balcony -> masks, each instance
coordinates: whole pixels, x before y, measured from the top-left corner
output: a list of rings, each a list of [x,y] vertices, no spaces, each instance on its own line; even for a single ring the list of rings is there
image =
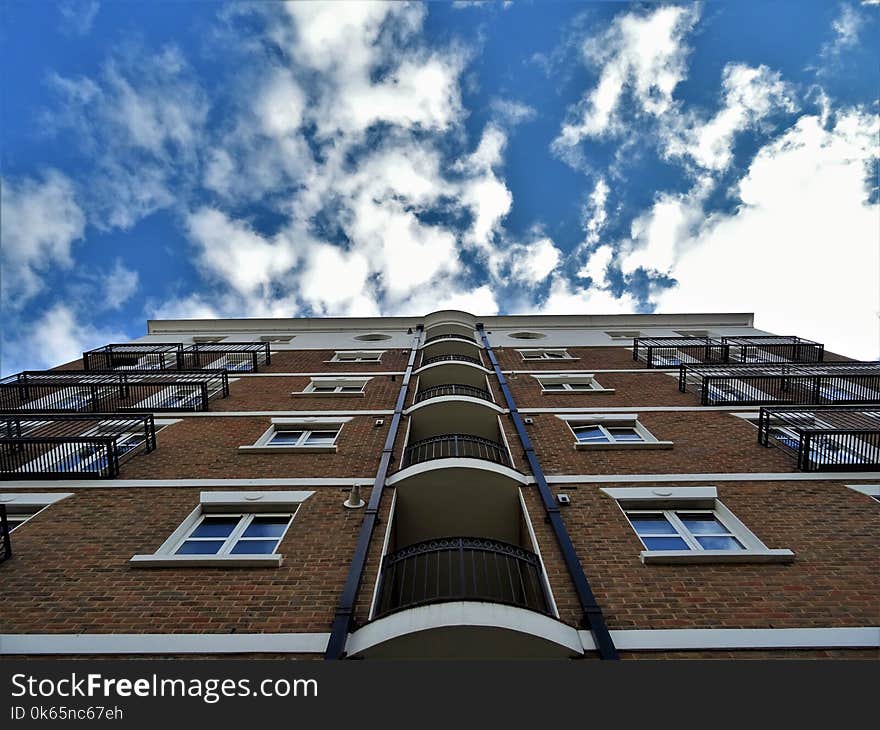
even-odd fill
[[[772,363],[817,363],[823,360],[824,345],[793,336],[763,336],[713,338],[707,337],[669,337],[635,338],[633,345],[633,360],[645,363],[647,368],[676,368],[683,364],[717,364],[731,362],[749,364]]]
[[[471,398],[484,400],[494,404],[494,400],[491,392],[485,389],[464,384],[443,384],[426,388],[418,391],[414,396],[413,405],[430,399],[443,397],[464,398]]]
[[[38,414],[31,416],[3,412],[0,416],[0,479],[10,480],[41,479],[76,479],[91,478],[110,479],[118,476],[120,460],[137,452],[149,453],[156,448],[156,432],[152,414],[135,415],[124,417],[111,413],[79,415]]]
[[[778,407],[760,408],[758,442],[766,447],[775,446],[797,459],[798,469],[802,471],[880,471],[880,411],[848,406],[830,407]]]
[[[0,503],[0,563],[4,562],[12,557],[12,549],[10,535],[10,529],[6,506]]]
[[[457,333],[442,333],[428,337],[424,340],[423,345],[426,345],[443,340],[458,340],[476,344],[474,336]]]
[[[113,343],[83,353],[83,366],[85,371],[124,369],[147,370],[183,369],[182,359],[183,347],[182,343],[151,343]]]
[[[509,452],[504,444],[478,436],[462,434],[446,434],[422,439],[409,444],[404,451],[402,468],[437,459],[454,458],[479,459],[512,468]]]
[[[550,613],[543,586],[541,565],[537,555],[515,545],[488,539],[468,537],[447,537],[414,544],[385,556],[382,566],[380,586],[374,616],[378,618],[394,612],[429,604],[454,601],[477,601],[511,605],[546,614]]]
[[[466,363],[484,367],[482,361],[477,357],[460,354],[447,354],[445,355],[438,355],[430,357],[423,357],[421,363],[420,367],[426,367],[430,365],[434,365],[440,363]]]
[[[143,370],[75,371],[54,370],[50,371],[26,371],[0,380],[0,410],[26,412],[82,412],[167,411],[208,411],[210,399],[219,394],[226,398],[229,394],[228,374],[226,370],[171,371]]]
[[[197,370],[202,369],[225,369],[230,371],[247,372],[257,372],[260,366],[271,364],[270,342],[219,342],[217,343],[196,343],[184,350],[182,354],[182,360],[184,367]]]
[[[681,364],[679,372],[679,391],[684,392],[692,391],[699,394],[702,405],[820,404],[835,404],[880,403],[880,362],[829,362],[823,363],[764,364],[756,366],[747,364],[699,365]]]
[[[718,341],[707,337],[657,337],[653,338],[635,338],[633,344],[633,360],[645,363],[647,368],[677,368],[683,363],[701,363],[722,362],[726,361],[724,346]]]

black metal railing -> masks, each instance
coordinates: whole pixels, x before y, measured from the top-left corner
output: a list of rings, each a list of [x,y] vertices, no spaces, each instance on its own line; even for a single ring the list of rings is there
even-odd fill
[[[468,397],[493,402],[493,398],[490,391],[476,387],[463,384],[442,384],[420,390],[415,394],[413,404],[434,398],[441,397]]]
[[[450,339],[468,342],[477,345],[476,341],[473,336],[455,333],[448,333],[446,334],[442,334],[434,335],[425,339],[423,343],[425,345],[439,340]]]
[[[633,360],[645,363],[647,368],[674,368],[684,363],[697,363],[726,362],[725,348],[719,341],[706,337],[666,337],[640,338],[636,337],[633,342]]]
[[[824,357],[824,345],[795,336],[759,335],[761,336],[724,337],[720,339],[726,350],[726,360],[733,362],[756,363],[791,362],[822,362]]]
[[[0,503],[0,563],[12,557],[12,548],[10,534],[11,530],[9,524],[6,506]]]
[[[846,406],[804,408],[798,407],[761,407],[759,418],[758,441],[765,447],[774,445],[797,459],[798,469],[802,471],[880,471],[880,411]]]
[[[260,366],[271,364],[270,342],[221,342],[219,343],[196,343],[184,350],[182,354],[182,361],[185,367],[191,369],[216,369],[220,368],[232,371],[257,372]]]
[[[493,540],[470,537],[448,537],[417,543],[385,556],[382,565],[381,581],[375,613],[376,618],[398,611],[419,606],[454,601],[479,601],[517,606],[545,614],[550,612],[543,584],[540,561],[535,554],[517,546]]]
[[[14,410],[26,412],[73,412],[88,413],[134,411],[208,411],[210,399],[218,395],[225,398],[229,395],[229,383],[227,370],[206,370],[192,371],[179,370],[173,371],[140,370],[78,371],[26,371],[0,380],[0,410]]]
[[[841,404],[880,403],[880,362],[824,362],[826,363],[740,364],[708,365],[704,364],[682,364],[679,369],[679,391],[699,393],[702,405],[731,404]]]
[[[424,358],[423,356],[420,367],[422,367],[440,362],[464,362],[476,364],[482,367],[483,365],[482,361],[477,357],[455,354],[445,354]]]
[[[112,370],[117,369],[140,370],[152,370],[183,369],[182,359],[183,345],[179,343],[113,343],[83,353],[83,370]]]
[[[121,416],[117,413],[80,415],[0,413],[0,479],[40,479],[113,478],[118,475],[120,460],[129,455],[140,452],[148,453],[156,449],[156,429],[152,414]]]
[[[484,460],[507,466],[512,466],[508,450],[503,444],[481,437],[463,434],[448,434],[428,438],[417,441],[407,446],[404,451],[402,464],[404,467],[432,460],[447,458],[471,458]]]

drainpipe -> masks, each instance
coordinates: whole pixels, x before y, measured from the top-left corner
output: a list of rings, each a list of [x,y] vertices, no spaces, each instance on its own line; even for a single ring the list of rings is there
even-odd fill
[[[349,571],[331,628],[330,636],[324,658],[328,660],[341,659],[345,657],[345,648],[353,617],[355,604],[366,560],[369,546],[378,516],[378,511],[392,457],[392,452],[399,429],[408,389],[423,329],[423,325],[418,325],[412,343],[407,365],[400,389],[393,416],[367,506]]]
[[[575,587],[582,610],[582,625],[590,630],[598,650],[600,659],[617,660],[618,654],[600,608],[596,600],[570,538],[555,500],[547,482],[508,385],[487,336],[482,323],[476,326],[505,399],[506,403],[543,502],[546,514],[560,548],[568,571]]]

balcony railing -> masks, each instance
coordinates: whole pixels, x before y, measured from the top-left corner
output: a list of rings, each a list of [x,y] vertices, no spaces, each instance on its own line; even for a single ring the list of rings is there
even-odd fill
[[[760,335],[762,336],[730,337],[721,337],[721,343],[726,347],[727,361],[749,363],[798,362],[822,362],[824,355],[824,345],[795,336]]]
[[[10,528],[8,520],[7,510],[5,504],[0,504],[0,564],[12,557],[12,550],[10,534]]]
[[[83,353],[83,364],[84,370],[103,370],[126,369],[142,370],[155,369],[162,370],[183,368],[182,359],[183,345],[179,343],[152,343],[113,343]]]
[[[841,404],[880,403],[880,362],[829,362],[823,363],[762,364],[756,366],[747,364],[698,365],[682,364],[679,370],[679,390],[683,392],[691,391],[699,394],[702,405],[731,404]]]
[[[407,446],[404,451],[402,466],[405,467],[432,460],[447,458],[469,458],[485,460],[508,467],[512,466],[508,450],[503,444],[477,436],[461,434],[449,434],[419,440]]]
[[[654,338],[635,338],[633,344],[633,359],[645,363],[647,368],[674,368],[684,363],[701,363],[726,362],[725,348],[719,341],[706,337],[656,337]]]
[[[120,459],[137,451],[150,452],[156,448],[156,431],[152,414],[122,416],[112,413],[81,415],[37,414],[25,416],[20,414],[0,413],[0,479],[42,479],[113,478],[118,475]]]
[[[464,355],[454,354],[443,354],[422,359],[421,366],[422,367],[440,362],[465,362],[483,366],[482,361],[478,358]]]
[[[171,411],[205,411],[209,409],[209,400],[216,395],[226,397],[230,394],[227,370],[207,370],[193,371],[120,370],[102,371],[26,371],[0,380],[0,410],[13,410],[27,412],[74,412]]]
[[[477,601],[511,605],[546,614],[550,613],[543,585],[540,561],[536,555],[517,546],[493,540],[469,537],[449,537],[417,543],[388,555],[383,559],[380,590],[374,614],[376,618],[395,612],[419,606],[454,601]]]
[[[798,469],[802,471],[880,471],[880,410],[868,410],[856,407],[836,406],[807,408],[797,407],[765,407],[760,410],[758,440],[764,446],[774,445],[797,459]]]
[[[260,366],[271,364],[270,344],[266,342],[221,342],[217,343],[197,343],[185,349],[182,354],[183,367],[194,369],[217,369],[221,368],[232,371],[257,372]]]
[[[466,397],[484,400],[489,402],[493,402],[492,393],[487,390],[463,384],[443,384],[424,389],[417,392],[414,397],[413,404],[434,398],[443,397]]]
[[[439,340],[450,339],[463,341],[475,344],[477,343],[473,336],[454,333],[449,333],[447,334],[440,334],[429,337],[427,337],[422,344],[426,345]]]

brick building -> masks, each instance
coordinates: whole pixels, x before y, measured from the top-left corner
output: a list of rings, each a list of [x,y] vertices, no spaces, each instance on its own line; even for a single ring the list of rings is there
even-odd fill
[[[477,317],[461,311],[440,311],[418,318],[184,320],[148,322],[148,334],[133,343],[106,345],[54,370],[22,373],[0,380],[0,511],[7,533],[0,549],[0,653],[7,655],[378,657],[877,657],[880,644],[880,412],[880,364],[852,362],[804,339],[757,331],[751,314]]]

